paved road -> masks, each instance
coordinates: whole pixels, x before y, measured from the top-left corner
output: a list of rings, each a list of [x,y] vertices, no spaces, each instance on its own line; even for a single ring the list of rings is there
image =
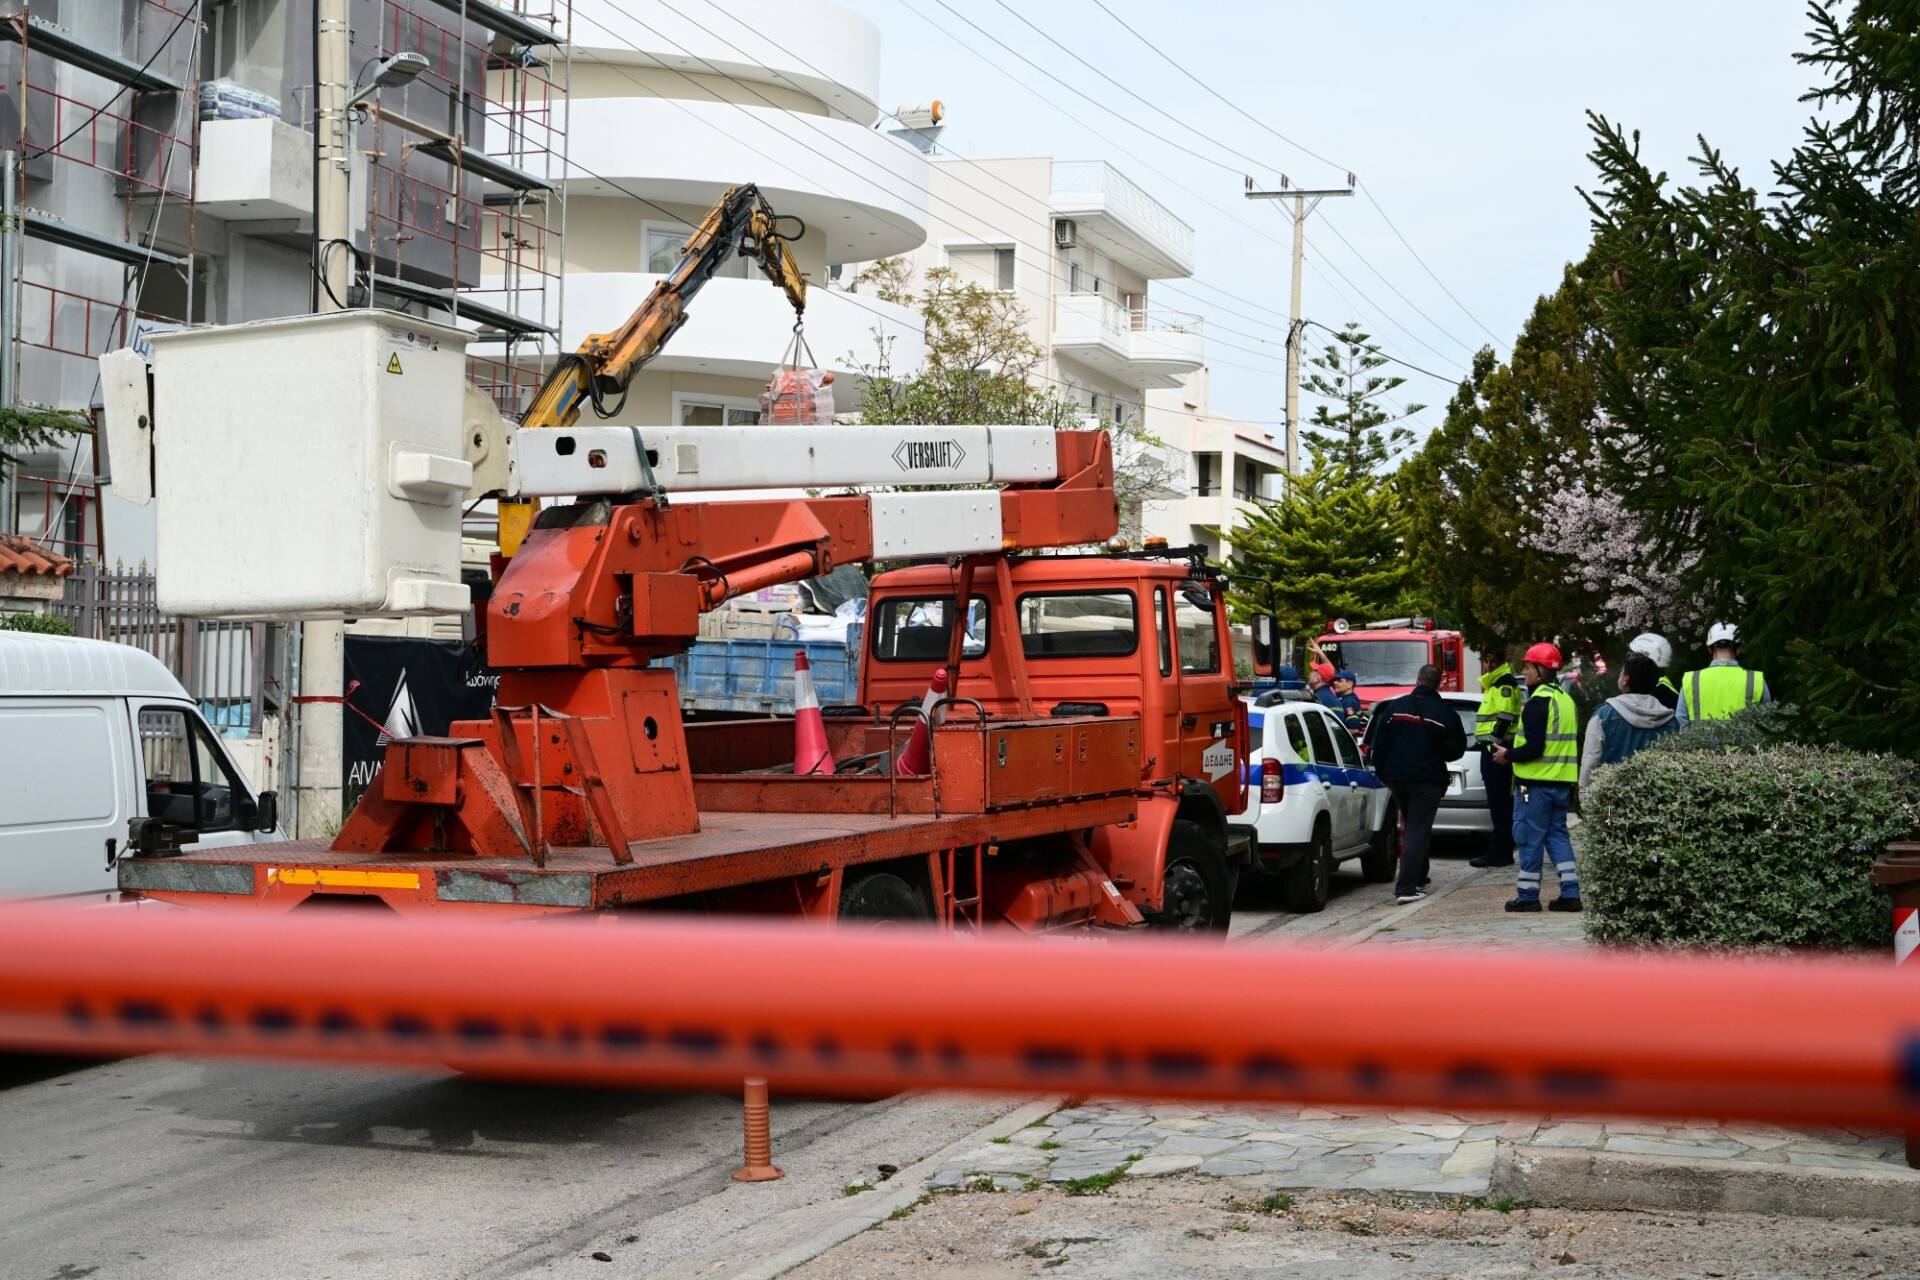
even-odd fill
[[[573,1271],[638,1277],[691,1261],[692,1255],[801,1205],[829,1201],[884,1162],[903,1167],[972,1132],[1020,1101],[908,1096],[877,1102],[781,1101],[775,1108],[777,1158],[790,1175],[783,1182],[743,1188],[728,1178],[740,1154],[740,1105],[730,1097],[518,1088],[443,1076],[331,1071],[149,1058],[93,1066],[0,1059],[0,1274],[25,1280],[249,1274],[279,1277],[504,1277]],[[1306,918],[1279,911],[1255,888],[1233,926],[1235,945],[1298,936],[1337,940],[1393,913],[1389,886],[1367,885],[1352,870],[1336,876],[1328,910]],[[1462,855],[1435,862],[1437,886],[1468,874]],[[594,1251],[608,1252],[623,1265],[595,1273]]]

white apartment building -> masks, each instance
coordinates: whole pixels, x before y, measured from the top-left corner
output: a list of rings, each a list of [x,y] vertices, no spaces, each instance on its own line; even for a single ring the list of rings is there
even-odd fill
[[[1147,392],[1146,423],[1148,434],[1185,452],[1189,461],[1185,491],[1146,501],[1142,524],[1146,535],[1165,537],[1170,545],[1203,545],[1212,559],[1223,560],[1232,554],[1232,532],[1252,502],[1279,497],[1286,469],[1284,443],[1270,429],[1214,413],[1210,404],[1210,371],[1202,367],[1178,388]]]
[[[950,267],[962,281],[1009,293],[1024,311],[1030,336],[1046,356],[1035,376],[1084,405],[1087,415],[1105,424],[1144,425],[1149,390],[1175,388],[1205,363],[1201,316],[1158,308],[1149,301],[1152,280],[1188,278],[1193,270],[1193,229],[1112,165],[1099,161],[1060,161],[1044,155],[975,159],[942,154],[933,158],[927,243],[909,255],[918,287],[929,267]],[[1121,459],[1160,481],[1149,486],[1149,496],[1164,501],[1180,489],[1187,464],[1177,439],[1145,458]]]
[[[742,0],[685,17],[665,6],[574,0],[568,150],[564,349],[619,325],[678,259],[683,241],[727,187],[754,182],[777,212],[804,221],[806,231],[791,247],[811,284],[804,333],[818,366],[834,370],[838,411],[858,408],[856,369],[876,363],[881,339],[890,340],[892,368],[911,373],[921,362],[921,323],[912,309],[827,288],[830,266],[917,251],[927,238],[929,163],[923,152],[873,127],[879,117],[880,35],[873,21],[829,0]],[[614,422],[724,426],[756,421],[760,393],[791,342],[794,314],[784,295],[746,259],[736,259],[703,289],[668,347],[642,371]]]

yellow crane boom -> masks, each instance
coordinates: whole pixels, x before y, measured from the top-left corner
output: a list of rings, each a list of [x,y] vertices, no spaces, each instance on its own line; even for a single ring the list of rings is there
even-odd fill
[[[566,427],[577,423],[586,404],[600,417],[612,416],[637,372],[661,350],[686,320],[688,304],[734,253],[751,258],[771,281],[782,288],[794,308],[797,326],[804,316],[807,284],[787,244],[804,234],[804,224],[795,235],[781,230],[782,222],[797,223],[798,219],[777,214],[752,183],[727,189],[685,243],[679,263],[652,290],[620,328],[610,333],[588,335],[577,352],[561,357],[531,401],[519,424],[524,427]],[[536,501],[504,499],[499,502],[499,549],[510,557],[523,541],[539,506]]]

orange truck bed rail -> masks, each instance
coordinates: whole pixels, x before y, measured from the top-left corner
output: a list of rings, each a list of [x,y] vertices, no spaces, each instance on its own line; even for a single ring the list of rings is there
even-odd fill
[[[519,926],[473,921],[387,921],[7,906],[0,909],[0,1043],[23,1049],[106,1054],[149,1051],[466,1068],[550,1081],[736,1088],[749,1075],[789,1090],[936,1088],[1329,1103],[1496,1113],[1615,1113],[1920,1128],[1920,987],[1881,960],[1723,961],[1568,955],[1529,956],[1529,972],[1555,999],[1514,1007],[1511,957],[1435,948],[1337,952],[1146,938],[1097,947],[986,936],[959,946],[929,934],[606,919]],[[1417,987],[1429,996],[1389,1008],[1350,993]]]

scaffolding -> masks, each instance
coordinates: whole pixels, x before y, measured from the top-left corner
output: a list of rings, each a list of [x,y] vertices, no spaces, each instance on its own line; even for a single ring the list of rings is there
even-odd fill
[[[202,25],[196,0],[130,0],[123,6],[71,6],[51,12],[68,17],[67,26],[35,13],[29,0],[0,19],[0,148],[12,154],[0,179],[0,409],[61,412],[79,424],[89,423],[98,387],[95,359],[106,350],[140,344],[145,333],[186,323],[194,312],[195,82]],[[1,492],[0,525],[77,558],[104,554],[97,434],[84,425],[55,469],[22,468]]]
[[[372,287],[470,330],[469,376],[506,415],[522,413],[558,350],[564,299],[561,246],[565,231],[567,108],[571,63],[570,0],[519,0],[485,5],[478,0],[383,0],[378,56],[415,51],[428,61],[418,80],[448,105],[443,117],[425,120],[371,107],[381,127],[379,145],[366,151]]]

